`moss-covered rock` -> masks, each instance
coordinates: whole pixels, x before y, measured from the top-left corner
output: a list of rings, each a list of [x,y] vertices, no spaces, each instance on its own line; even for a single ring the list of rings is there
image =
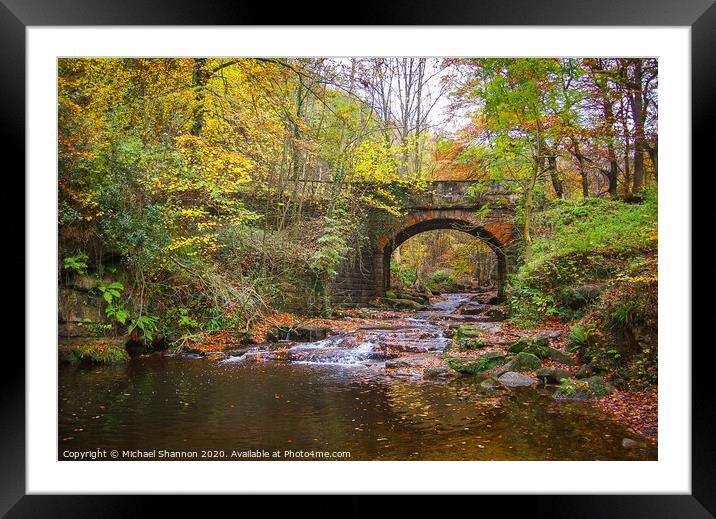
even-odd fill
[[[551,347],[549,347],[548,357],[555,361],[571,366],[575,365],[577,362],[565,353],[561,351]]]
[[[109,342],[90,342],[70,347],[70,351],[79,363],[84,364],[109,364],[127,362],[130,358],[128,353],[124,347],[115,343]]]
[[[613,386],[605,381],[601,378],[597,376],[579,380],[571,379],[563,379],[560,386],[554,394],[554,398],[558,399],[577,400],[589,400],[602,397],[610,394],[613,390]]]
[[[613,392],[614,387],[599,376],[593,376],[583,380],[588,384],[589,389],[591,393],[598,397],[607,395]]]
[[[510,345],[510,352],[515,353],[526,351],[535,355],[535,352],[543,351],[547,352],[543,349],[549,347],[549,343],[547,337],[524,337]]]
[[[602,375],[608,373],[608,368],[605,367],[596,362],[591,362],[593,363],[586,364],[581,367],[577,373],[577,378],[583,379],[598,375]]]
[[[459,339],[463,337],[478,338],[482,336],[487,333],[487,329],[483,327],[479,326],[474,326],[464,325],[456,328],[453,332],[453,337]]]
[[[508,371],[513,371],[520,372],[536,370],[541,366],[541,361],[537,356],[523,351],[518,353],[503,366],[500,371],[504,373]]]
[[[476,338],[462,338],[459,340],[458,347],[459,351],[477,350],[485,348],[491,346],[492,344],[491,342]]]
[[[381,300],[383,304],[392,308],[399,309],[410,309],[419,310],[425,306],[413,300],[408,299],[392,298],[385,297]]]
[[[386,292],[386,297],[393,297],[397,299],[405,299],[413,301],[419,304],[426,304],[429,302],[429,298],[424,295],[412,294],[404,292],[398,292],[393,296],[388,295],[389,292]]]
[[[476,374],[481,373],[503,364],[507,361],[507,357],[502,355],[496,356],[489,355],[481,358],[478,360],[453,357],[445,358],[444,361],[448,366],[458,373],[469,374]]]
[[[570,378],[571,374],[569,371],[562,369],[554,367],[542,367],[535,372],[535,374],[539,379],[551,384],[559,384],[564,379]]]

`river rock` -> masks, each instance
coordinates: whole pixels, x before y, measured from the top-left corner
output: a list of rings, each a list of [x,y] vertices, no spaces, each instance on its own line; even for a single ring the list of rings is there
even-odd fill
[[[494,389],[500,386],[500,383],[495,379],[491,377],[482,381],[480,384],[481,387],[487,389]]]
[[[524,351],[528,351],[527,352],[537,356],[543,355],[545,358],[549,353],[548,351],[549,345],[547,337],[538,337],[534,336],[532,337],[523,337],[521,338],[510,346],[510,352],[517,353]]]
[[[512,371],[508,371],[500,376],[497,380],[501,384],[508,387],[535,386],[539,384],[538,380],[532,377],[519,373]]]
[[[521,352],[517,354],[500,369],[501,373],[530,371],[538,369],[541,365],[540,359],[536,356],[532,354],[524,352]]]
[[[469,304],[460,308],[458,312],[462,315],[478,315],[482,313],[485,309],[487,305],[479,304]]]
[[[392,308],[399,309],[409,309],[420,310],[425,306],[413,300],[407,299],[393,298],[383,297],[382,300],[383,304]]]
[[[448,378],[454,376],[454,372],[448,367],[443,365],[439,365],[435,366],[426,367],[423,374],[424,378],[434,379],[439,378]]]
[[[425,355],[404,355],[406,356],[401,356],[394,359],[386,360],[385,365],[385,369],[391,369],[411,367],[416,367],[424,365],[428,360]]]
[[[555,361],[571,366],[576,364],[576,361],[570,357],[565,353],[561,351],[551,347],[549,347],[549,358]]]
[[[272,342],[283,341],[313,342],[325,339],[328,334],[328,329],[321,327],[313,327],[307,326],[303,327],[277,326],[271,329],[267,335],[267,339]]]
[[[504,355],[488,356],[487,355],[476,359],[474,358],[458,357],[451,357],[443,359],[446,364],[456,372],[466,374],[475,374],[487,372],[497,367],[501,366],[506,362],[507,358]]]
[[[351,336],[346,336],[339,339],[334,343],[336,347],[351,349],[358,347],[358,342],[355,337]]]
[[[531,337],[536,340],[543,339],[556,339],[560,337],[564,334],[564,330],[544,330],[537,333]]]
[[[231,346],[224,349],[223,353],[231,357],[239,357],[245,355],[249,348],[244,346]]]
[[[429,303],[429,298],[423,295],[415,294],[411,294],[403,292],[397,292],[395,299],[403,299],[410,300],[421,305]]]
[[[485,311],[485,315],[495,320],[502,320],[506,319],[508,315],[508,311],[506,307],[502,306],[495,306]]]
[[[479,326],[461,325],[454,329],[453,336],[463,337],[478,338],[482,336],[487,332],[486,328]]]
[[[399,354],[394,352],[390,352],[382,350],[376,350],[368,353],[367,358],[373,360],[388,360],[398,358]]]
[[[541,380],[545,380],[549,383],[554,384],[559,384],[561,380],[566,378],[570,378],[571,374],[569,371],[562,369],[554,367],[542,367],[536,371],[535,375]]]

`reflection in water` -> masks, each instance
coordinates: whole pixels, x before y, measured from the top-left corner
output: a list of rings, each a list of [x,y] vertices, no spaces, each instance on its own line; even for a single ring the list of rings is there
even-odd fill
[[[537,460],[570,459],[581,460],[656,459],[656,446],[650,445],[625,450],[621,442],[630,433],[585,402],[556,402],[544,389],[483,389],[473,377],[461,377],[447,384],[389,379],[369,366],[341,366],[306,363],[222,363],[205,360],[154,356],[135,358],[127,365],[90,368],[61,366],[59,394],[59,450],[120,449],[214,450],[311,450],[350,451],[352,460],[378,459]]]

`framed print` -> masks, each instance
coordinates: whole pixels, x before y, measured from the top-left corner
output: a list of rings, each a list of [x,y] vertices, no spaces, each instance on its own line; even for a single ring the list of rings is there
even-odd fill
[[[25,357],[10,340],[3,398],[2,512],[12,517],[131,512],[134,494],[432,493],[532,495],[514,505],[552,517],[712,517],[714,484],[708,340],[692,338],[692,324],[707,322],[706,308],[691,296],[709,292],[711,261],[692,258],[693,245],[709,239],[709,174],[691,175],[709,150],[714,74],[711,65],[716,9],[707,2],[537,5],[526,2],[411,7],[410,12],[359,9],[350,25],[301,26],[289,11],[276,17],[260,6],[152,2],[111,7],[78,0],[62,2],[2,0],[3,144],[7,157],[24,157],[24,176],[10,174],[7,233],[19,243],[3,259],[10,281],[25,271]]]

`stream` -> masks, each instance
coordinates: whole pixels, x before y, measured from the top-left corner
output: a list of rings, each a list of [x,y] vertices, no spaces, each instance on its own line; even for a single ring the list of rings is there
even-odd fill
[[[380,322],[313,342],[287,342],[257,345],[241,352],[210,355],[149,355],[134,357],[126,364],[89,367],[61,365],[59,369],[59,459],[77,459],[78,451],[117,450],[117,459],[240,459],[445,460],[656,460],[657,445],[644,441],[625,449],[622,439],[637,437],[587,401],[554,400],[554,386],[485,388],[475,376],[448,376],[435,366],[443,349],[450,343],[448,328],[473,323],[498,332],[503,323],[463,309],[484,306],[471,294],[446,294],[420,311],[383,313]]]

